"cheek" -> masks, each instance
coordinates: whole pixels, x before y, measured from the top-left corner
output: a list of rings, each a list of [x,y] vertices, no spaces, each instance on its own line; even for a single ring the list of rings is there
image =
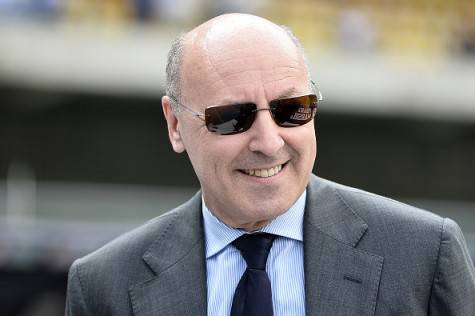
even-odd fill
[[[190,160],[200,180],[212,181],[226,176],[232,174],[235,161],[241,156],[241,154],[246,147],[245,143],[239,135],[227,136],[220,136],[208,133],[199,137],[193,137],[187,147],[190,150],[187,150]]]
[[[289,128],[290,132],[287,138],[288,144],[299,156],[301,161],[305,163],[309,160],[313,163],[316,156],[316,137],[314,128],[312,123],[307,126],[303,126],[305,127],[298,131],[290,129]]]
[[[309,162],[310,166],[309,167],[311,171],[313,168],[314,163],[316,159],[317,149],[317,145],[316,138],[314,130],[311,137],[310,137],[308,145],[307,145],[309,149],[309,157],[308,159],[312,160]]]
[[[214,137],[213,142],[208,142],[206,146],[202,148],[205,152],[204,155],[208,157],[220,171],[229,170],[233,168],[235,162],[241,157],[243,152],[246,147],[246,143],[240,135],[217,136],[213,135]]]
[[[315,131],[316,130],[312,129],[311,134],[308,141],[308,145],[309,150],[312,160],[315,160],[316,156],[317,147],[317,143],[316,138]]]
[[[206,139],[201,135],[202,133],[198,129],[190,130],[192,129],[187,129],[182,131],[182,137],[185,147],[186,152],[195,172],[201,182],[209,164],[209,160],[208,153],[206,149]]]

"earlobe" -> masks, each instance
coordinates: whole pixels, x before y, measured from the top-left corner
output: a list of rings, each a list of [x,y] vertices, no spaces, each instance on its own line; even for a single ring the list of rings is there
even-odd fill
[[[162,96],[162,107],[167,124],[169,139],[173,149],[176,153],[181,153],[185,151],[185,147],[180,133],[180,128],[181,126],[176,114],[171,108],[170,99],[166,96]]]

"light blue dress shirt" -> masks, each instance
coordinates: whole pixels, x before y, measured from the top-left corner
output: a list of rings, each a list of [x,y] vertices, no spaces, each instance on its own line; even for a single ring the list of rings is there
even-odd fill
[[[305,190],[292,207],[286,212],[276,218],[259,231],[279,235],[275,240],[269,254],[266,266],[266,270],[271,282],[274,316],[300,316],[305,314],[304,268],[303,263],[303,219],[306,196]],[[204,220],[207,278],[208,316],[226,316],[230,314],[234,293],[240,279],[246,268],[246,264],[238,249],[230,243],[247,232],[243,230],[233,228],[225,224],[212,214],[203,201],[202,211]]]

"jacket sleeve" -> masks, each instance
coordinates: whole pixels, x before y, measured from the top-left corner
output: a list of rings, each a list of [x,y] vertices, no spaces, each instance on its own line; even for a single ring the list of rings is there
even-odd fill
[[[475,269],[462,233],[458,225],[453,221],[449,219],[444,219],[441,233],[439,250],[432,288],[430,304],[430,315],[459,316],[471,316],[475,315]]]
[[[79,264],[76,260],[72,265],[69,272],[67,290],[65,309],[65,316],[88,316],[90,315],[87,309],[86,303],[83,294],[83,290],[79,273]]]

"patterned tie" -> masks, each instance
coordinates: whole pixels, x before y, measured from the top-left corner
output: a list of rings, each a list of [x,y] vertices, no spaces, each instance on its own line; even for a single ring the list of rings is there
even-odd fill
[[[276,236],[268,233],[259,233],[255,234],[247,234],[243,235],[234,241],[233,244],[241,253],[247,264],[247,268],[241,278],[236,289],[233,300],[231,312],[231,316],[273,316],[272,295],[270,281],[265,269],[268,255]]]

